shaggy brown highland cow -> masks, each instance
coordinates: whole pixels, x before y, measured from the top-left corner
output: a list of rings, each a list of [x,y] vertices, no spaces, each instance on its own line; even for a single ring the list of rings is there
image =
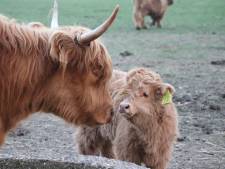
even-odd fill
[[[50,112],[62,118],[68,122],[78,125],[84,124],[89,125],[103,124],[109,122],[112,116],[111,112],[112,106],[112,100],[108,91],[108,82],[111,78],[112,70],[111,59],[106,49],[102,43],[96,39],[100,36],[110,27],[116,16],[119,8],[117,6],[112,14],[104,23],[94,30],[90,30],[83,27],[71,26],[54,29],[35,29],[27,25],[19,24],[3,16],[0,17],[0,97],[0,144],[2,144],[6,133],[20,121],[29,115],[35,112]]]
[[[175,140],[178,133],[177,124],[177,110],[172,102],[166,105],[162,104],[162,99],[166,91],[173,93],[174,89],[170,84],[163,83],[159,75],[153,72],[142,69],[131,70],[127,75],[116,71],[112,79],[111,94],[113,98],[115,114],[111,123],[93,128],[89,127],[80,127],[76,135],[79,152],[86,155],[101,155],[110,158],[114,158],[139,164],[144,163],[147,167],[151,167],[153,169],[165,169],[170,159],[170,158]]]
[[[152,19],[152,24],[150,25],[154,26],[156,22],[157,26],[157,27],[161,28],[161,23],[160,23],[163,17],[168,6],[173,4],[173,0],[133,0],[133,19],[136,29],[145,29],[147,28],[144,22],[144,17],[146,16],[150,16]]]

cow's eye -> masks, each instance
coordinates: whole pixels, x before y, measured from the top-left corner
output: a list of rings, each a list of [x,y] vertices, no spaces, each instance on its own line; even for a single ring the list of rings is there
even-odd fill
[[[147,98],[148,96],[149,95],[145,92],[144,91],[143,96]]]

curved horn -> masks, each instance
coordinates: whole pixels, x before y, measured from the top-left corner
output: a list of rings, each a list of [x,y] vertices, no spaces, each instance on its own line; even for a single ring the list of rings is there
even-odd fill
[[[58,28],[59,27],[58,20],[58,5],[57,0],[54,0],[53,12],[52,15],[51,28],[53,29],[54,28]]]
[[[107,30],[111,25],[114,21],[116,17],[119,10],[119,5],[117,5],[111,15],[107,20],[95,29],[85,33],[81,34],[76,37],[77,38],[76,41],[81,45],[89,44],[92,41],[96,39],[102,35],[103,33],[107,31]]]

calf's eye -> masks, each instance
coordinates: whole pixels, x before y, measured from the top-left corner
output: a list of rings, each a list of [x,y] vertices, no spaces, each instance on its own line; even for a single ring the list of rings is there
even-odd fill
[[[148,96],[149,95],[145,92],[144,91],[143,96],[147,98]]]

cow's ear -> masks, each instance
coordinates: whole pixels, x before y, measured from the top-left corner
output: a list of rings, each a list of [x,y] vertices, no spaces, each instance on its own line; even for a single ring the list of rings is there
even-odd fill
[[[58,32],[53,33],[51,37],[50,38],[50,54],[53,59],[60,62],[61,64],[66,65],[74,58],[72,57],[76,55],[74,53],[75,51],[75,45],[74,41],[69,35],[64,32],[60,31],[56,31]]]

